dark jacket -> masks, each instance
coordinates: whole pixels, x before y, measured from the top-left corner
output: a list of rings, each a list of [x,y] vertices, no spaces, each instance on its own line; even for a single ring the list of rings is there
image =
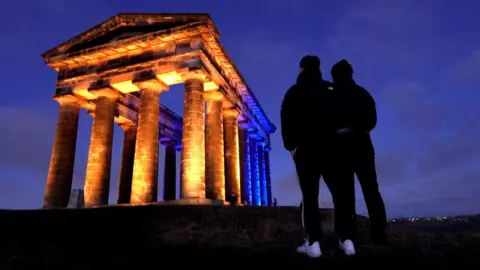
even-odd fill
[[[376,105],[374,100],[368,91],[362,87],[356,84],[354,80],[348,80],[350,81],[338,82],[335,83],[333,92],[335,117],[334,124],[336,130],[344,128],[351,128],[352,130],[351,134],[347,136],[353,143],[368,146],[368,150],[373,151],[373,145],[372,145],[369,133],[374,129],[377,123],[377,118]]]
[[[337,129],[342,128],[346,128],[348,127],[358,131],[370,132],[375,128],[377,121],[376,105],[374,100],[368,91],[355,83],[352,79],[350,82],[342,83],[336,83],[334,87],[335,89],[334,94],[335,98],[335,114],[336,120],[335,126]]]
[[[300,146],[305,146],[315,148],[322,147],[328,135],[333,134],[332,113],[332,84],[322,79],[321,72],[301,72],[297,78],[297,83],[290,88],[286,93],[281,106],[281,129],[284,146],[286,150],[291,151]]]

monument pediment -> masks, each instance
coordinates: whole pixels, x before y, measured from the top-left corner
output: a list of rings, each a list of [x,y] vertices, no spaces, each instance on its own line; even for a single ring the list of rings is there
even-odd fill
[[[64,54],[68,54],[120,40],[153,32],[170,29],[176,27],[192,23],[199,22],[206,23],[218,39],[219,34],[208,14],[188,13],[121,13],[93,27],[82,34],[78,35],[43,54],[42,57],[46,60],[52,57]]]

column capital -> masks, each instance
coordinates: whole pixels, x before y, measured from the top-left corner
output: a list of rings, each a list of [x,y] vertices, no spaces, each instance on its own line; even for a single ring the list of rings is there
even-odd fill
[[[178,143],[177,142],[177,141],[173,139],[168,139],[170,140],[165,140],[161,141],[161,144],[165,146],[174,146],[176,147]]]
[[[237,118],[239,115],[240,114],[238,110],[234,108],[229,108],[231,109],[224,109],[223,112],[223,116],[226,117],[230,117]]]
[[[258,137],[257,130],[255,129],[253,130],[247,130],[248,134],[249,137],[252,138],[258,139]]]
[[[247,120],[243,119],[244,120],[240,119],[239,120],[239,127],[241,127],[244,131],[245,129],[245,133],[249,133],[249,129],[251,128],[251,125]]]
[[[208,76],[207,72],[202,69],[198,69],[196,70],[192,70],[185,73],[181,74],[182,79],[185,81],[193,79],[197,79],[202,81],[203,82],[207,82],[208,78],[209,80],[209,74]]]
[[[263,140],[260,140],[256,142],[258,143],[257,144],[264,147],[268,144]]]
[[[208,91],[204,92],[204,99],[207,101],[221,101],[223,99],[223,95],[220,91],[216,90],[211,90],[213,91]]]
[[[127,122],[118,123],[119,127],[123,129],[124,131],[128,131],[134,129],[136,129],[137,124],[131,121],[127,121]]]
[[[62,105],[63,104],[72,104],[70,103],[76,104],[74,103],[79,104],[79,102],[78,98],[73,95],[69,94],[65,94],[67,95],[57,95],[52,98],[58,102],[58,103]]]
[[[167,84],[157,77],[155,72],[151,70],[146,70],[148,71],[143,71],[135,74],[133,80],[132,79],[132,84],[139,88],[139,90],[149,89],[150,90],[154,90],[160,93],[168,90],[168,86]]]
[[[108,85],[109,86],[101,86],[95,87],[97,86],[91,87],[87,91],[96,96],[96,98],[103,97],[107,97],[113,99],[117,99],[123,96],[123,94],[119,92],[115,89]]]
[[[156,78],[149,79],[142,81],[132,81],[133,84],[138,87],[140,91],[145,89],[154,90],[160,93],[167,91],[168,91],[168,85],[159,79],[155,77]]]

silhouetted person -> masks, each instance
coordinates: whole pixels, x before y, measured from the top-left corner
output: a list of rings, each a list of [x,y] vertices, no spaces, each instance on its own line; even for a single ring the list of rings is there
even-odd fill
[[[274,198],[273,205],[275,208],[277,205],[277,200],[278,199]]]
[[[227,196],[227,198],[226,198],[228,202],[229,202],[231,206],[235,206],[237,203],[237,196],[234,194],[230,194],[232,195]]]
[[[295,84],[286,92],[281,109],[281,129],[284,147],[292,155],[298,175],[298,179],[302,194],[303,205],[302,210],[302,222],[306,235],[305,243],[296,250],[300,253],[304,253],[311,257],[318,257],[322,255],[319,242],[321,234],[318,200],[319,194],[319,182],[322,174],[327,184],[330,178],[326,175],[329,167],[327,147],[333,135],[333,126],[330,120],[332,112],[331,106],[332,84],[322,79],[320,68],[320,59],[315,56],[304,56],[300,62],[300,73]]]
[[[335,140],[335,185],[331,186],[335,209],[335,223],[336,231],[340,239],[340,247],[347,255],[356,253],[352,241],[356,240],[354,175],[356,174],[361,186],[370,218],[371,237],[374,244],[386,244],[386,229],[387,221],[384,203],[378,187],[375,165],[375,151],[371,140],[370,133],[375,127],[377,122],[377,117],[375,101],[366,89],[356,84],[353,78],[353,68],[346,60],[342,60],[332,67],[331,74],[334,82],[335,126],[336,133]]]

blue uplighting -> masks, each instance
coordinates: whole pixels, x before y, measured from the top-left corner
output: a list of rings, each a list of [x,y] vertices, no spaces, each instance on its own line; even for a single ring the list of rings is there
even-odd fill
[[[260,180],[259,174],[258,157],[257,145],[256,140],[255,138],[251,138],[250,142],[251,172],[252,188],[253,200],[252,205],[255,205],[260,206],[261,204]]]
[[[270,169],[270,165],[269,152],[272,150],[268,147],[265,147],[264,150],[265,150],[264,154],[265,162],[265,172],[266,178],[265,176],[265,181],[267,188],[267,206],[272,206],[272,199],[271,180]]]
[[[268,205],[268,201],[266,177],[266,172],[265,153],[264,149],[265,143],[263,142],[259,142],[258,145],[258,153],[259,173],[259,177],[261,196],[261,204],[262,206],[266,206]]]
[[[244,163],[245,175],[244,175],[246,183],[246,192],[247,192],[246,196],[248,205],[252,205],[253,203],[252,187],[251,170],[251,162],[249,142],[250,142],[249,137],[246,141],[246,146],[244,150],[244,155],[245,161]]]

